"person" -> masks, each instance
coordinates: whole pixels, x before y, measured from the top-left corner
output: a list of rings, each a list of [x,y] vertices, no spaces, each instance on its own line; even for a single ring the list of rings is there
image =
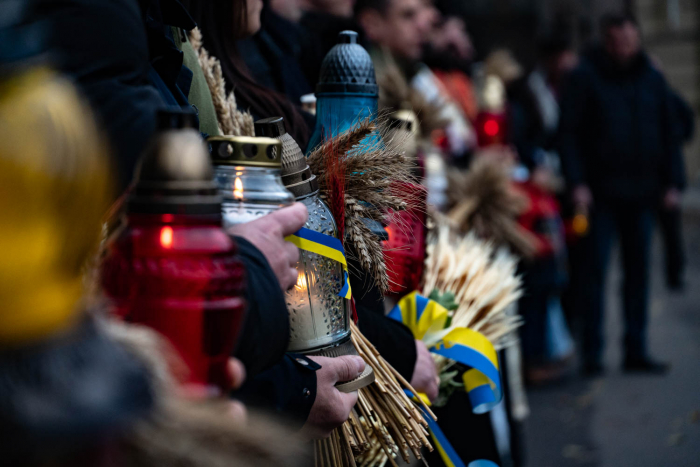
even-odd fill
[[[573,344],[562,314],[561,297],[567,283],[567,254],[560,206],[555,197],[559,186],[559,157],[554,148],[559,121],[559,94],[565,75],[576,65],[576,55],[568,38],[564,35],[554,34],[540,41],[540,57],[537,67],[529,74],[514,82],[508,87],[509,123],[510,136],[518,154],[519,162],[528,169],[529,177],[520,186],[530,199],[529,208],[521,215],[519,223],[538,238],[538,248],[534,257],[520,263],[525,293],[518,303],[518,308],[525,321],[520,333],[527,381],[533,385],[558,379],[566,369],[565,363],[573,355]]]
[[[475,121],[478,113],[478,104],[472,80],[472,61],[474,57],[474,50],[464,22],[461,18],[453,16],[443,17],[432,28],[424,55],[424,62],[434,73],[449,94],[453,101],[457,103],[465,116],[471,121]]]
[[[665,274],[667,287],[673,291],[682,291],[685,286],[684,276],[686,259],[682,226],[682,214],[679,203],[674,199],[670,204],[665,199],[661,204],[658,211],[658,219],[665,256]],[[692,109],[679,93],[671,89],[672,110],[677,123],[675,125],[677,136],[681,143],[687,143],[692,140],[695,127],[695,117]]]
[[[238,107],[251,112],[255,120],[272,116],[280,116],[284,118],[287,131],[302,148],[306,148],[310,135],[309,121],[300,108],[293,104],[281,94],[265,87],[253,78],[238,48],[237,40],[249,38],[261,29],[262,0],[206,2],[201,0],[191,0],[189,9],[202,31],[204,47],[215,57],[220,60],[228,92],[235,88]],[[222,18],[231,18],[230,23],[225,22]]]
[[[371,53],[380,82],[383,74],[395,65],[399,68],[405,79],[432,107],[440,109],[439,118],[447,122],[445,130],[446,140],[450,155],[457,159],[463,158],[474,147],[476,140],[472,127],[458,105],[453,100],[435,75],[422,61],[424,49],[428,41],[430,34],[439,18],[439,14],[430,2],[426,3],[422,0],[358,0],[355,5],[355,17],[372,46]],[[421,109],[413,109],[419,116]]]
[[[350,279],[357,304],[358,324],[361,330],[390,364],[416,388],[434,399],[437,395],[437,374],[431,357],[425,345],[415,340],[408,329],[402,324],[386,318],[383,311],[382,297],[367,290],[367,284],[372,283],[355,273],[362,268],[352,266],[351,258]],[[230,51],[229,56],[238,62],[239,58],[234,51],[237,45],[232,42],[230,28],[214,24],[218,18],[236,18],[242,15],[243,6],[247,2],[237,1],[216,3],[195,1],[191,3],[192,10],[202,29],[205,46],[218,57],[213,51]],[[299,111],[281,95],[256,83],[256,86],[244,86],[235,88],[239,101],[262,102],[264,96],[273,96],[276,101],[299,113]],[[244,28],[246,37],[257,33],[261,26],[259,10],[248,7],[247,24]],[[238,68],[236,75],[231,75],[232,79],[238,79],[247,72],[237,66],[221,64],[223,69]],[[271,107],[260,110],[268,115],[276,115],[277,107]],[[239,13],[233,13],[237,8]]]
[[[300,64],[299,59],[303,52],[303,42],[304,32],[295,21],[291,20],[282,15],[289,13],[285,9],[286,4],[295,2],[270,2],[263,8],[261,16],[261,29],[255,34],[237,41],[237,47],[251,75],[257,83],[286,96],[290,102],[299,105],[302,97],[313,92]],[[310,116],[304,115],[307,122],[311,121]]]
[[[355,0],[286,0],[290,3],[297,1],[297,6],[300,10],[298,23],[302,32],[301,41],[301,53],[299,57],[299,62],[309,84],[314,87],[319,80],[322,62],[325,56],[337,42],[338,33],[345,30],[358,30],[357,24],[353,18],[353,10]],[[359,43],[364,44],[361,37]]]
[[[115,154],[116,165],[120,167],[120,180],[129,179],[137,158],[155,131],[155,113],[165,105],[196,107],[201,132],[213,135],[219,133],[210,94],[185,33],[196,25],[184,7],[178,0],[139,0],[100,1],[75,0],[56,2],[45,0],[25,0],[33,9],[32,22],[45,21],[57,68],[73,79],[98,114]],[[361,359],[350,357],[315,365],[303,358],[285,354],[289,325],[283,290],[291,284],[291,270],[297,259],[298,252],[284,241],[284,232],[297,229],[306,221],[305,207],[296,205],[274,214],[264,222],[250,224],[236,232],[240,255],[246,266],[248,281],[248,312],[239,347],[235,354],[243,363],[250,382],[265,372],[275,372],[266,376],[280,390],[272,392],[271,406],[295,416],[299,427],[306,424],[305,433],[322,436],[346,419],[356,396],[339,397],[334,386],[336,381],[355,378],[365,366]]]
[[[590,213],[590,231],[585,240],[585,274],[577,302],[585,319],[583,346],[583,372],[588,375],[602,374],[604,287],[613,235],[619,234],[624,272],[623,297],[625,329],[623,370],[665,374],[669,366],[652,358],[647,347],[648,302],[651,236],[655,209],[661,199],[671,206],[678,204],[679,190],[684,184],[683,166],[675,131],[668,86],[663,77],[652,65],[641,44],[640,31],[634,18],[626,14],[605,16],[602,22],[603,46],[590,49],[570,78],[561,103],[560,150],[565,177],[575,205],[586,207]]]

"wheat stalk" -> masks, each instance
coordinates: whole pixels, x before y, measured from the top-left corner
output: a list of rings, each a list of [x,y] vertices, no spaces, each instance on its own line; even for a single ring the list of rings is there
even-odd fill
[[[352,245],[345,250],[354,251],[362,269],[369,273],[382,294],[388,289],[388,281],[381,242],[360,219],[365,218],[383,222],[394,212],[417,206],[417,193],[404,188],[416,182],[412,172],[415,163],[400,149],[405,137],[391,137],[382,117],[373,122],[366,118],[350,129],[326,141],[310,154],[308,162],[319,183],[322,198],[327,200],[332,196],[329,192],[328,158],[337,158],[343,167],[345,178],[344,189],[345,211],[344,221],[346,234],[344,240]]]
[[[450,208],[447,215],[451,222],[462,232],[474,232],[482,238],[489,238],[501,245],[507,245],[526,258],[531,258],[536,253],[537,239],[530,233],[518,225],[517,218],[527,208],[529,200],[513,188],[506,166],[501,162],[489,156],[476,157],[468,171],[452,171],[448,173],[449,188],[448,193]]]
[[[207,85],[210,91],[216,112],[220,132],[225,135],[236,136],[255,136],[253,117],[249,112],[242,112],[238,109],[234,92],[226,93],[226,84],[220,62],[217,58],[210,55],[203,45],[203,37],[198,27],[190,31],[190,42],[197,55],[199,64],[202,69]]]
[[[480,239],[472,232],[465,236],[455,233],[444,220],[439,220],[429,235],[425,265],[423,293],[428,296],[435,291],[453,294],[457,309],[452,312],[451,327],[465,327],[481,332],[499,349],[513,342],[505,338],[523,322],[519,316],[507,314],[507,309],[522,295],[522,282],[517,273],[517,259],[503,247],[495,247],[493,243]]]
[[[358,353],[373,370],[375,375],[375,383],[358,390],[358,402],[351,412],[350,417],[342,426],[333,431],[328,439],[315,441],[314,458],[316,467],[367,467],[382,466],[388,463],[397,467],[395,459],[400,455],[408,464],[411,454],[417,459],[422,459],[421,450],[424,446],[432,452],[433,448],[428,439],[427,425],[423,412],[435,420],[435,416],[425,404],[419,400],[420,407],[404,393],[404,388],[416,395],[411,385],[384,360],[373,345],[364,337],[355,324],[351,323],[352,341]]]

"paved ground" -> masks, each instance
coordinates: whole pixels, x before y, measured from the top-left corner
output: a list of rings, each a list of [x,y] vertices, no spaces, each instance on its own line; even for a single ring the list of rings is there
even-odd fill
[[[528,391],[532,414],[525,426],[528,467],[561,467],[565,466],[612,467],[700,467],[700,208],[700,195],[694,192],[689,198],[689,213],[686,217],[686,242],[689,258],[686,292],[682,295],[666,292],[663,281],[659,245],[655,245],[650,328],[651,351],[660,358],[672,362],[672,371],[666,377],[627,376],[620,372],[621,315],[619,293],[620,275],[616,260],[608,285],[607,345],[605,360],[608,371],[604,378],[586,381],[575,375],[555,386]]]

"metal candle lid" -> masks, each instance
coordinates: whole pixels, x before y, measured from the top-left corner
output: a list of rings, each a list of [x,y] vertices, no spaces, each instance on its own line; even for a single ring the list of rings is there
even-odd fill
[[[339,33],[337,44],[331,49],[322,62],[319,82],[316,88],[316,94],[329,93],[353,93],[368,94],[378,96],[378,89],[374,67],[371,57],[365,49],[357,43],[357,32],[348,30]]]
[[[255,122],[255,129],[256,135],[274,138],[280,141],[282,146],[282,161],[281,165],[282,175],[282,180],[286,188],[293,193],[296,198],[300,198],[317,192],[319,188],[316,176],[312,174],[305,157],[296,141],[286,132],[283,117],[273,117],[262,119]]]
[[[222,199],[213,180],[213,169],[200,133],[195,129],[195,119],[192,113],[178,109],[160,111],[157,117],[158,131],[154,139],[143,155],[136,173],[133,189],[128,198],[128,211],[132,213],[155,214],[220,214]]]
[[[282,144],[276,139],[264,137],[234,136],[215,136],[207,139],[211,149],[211,154],[212,162],[216,165],[230,165],[281,169],[282,163]]]

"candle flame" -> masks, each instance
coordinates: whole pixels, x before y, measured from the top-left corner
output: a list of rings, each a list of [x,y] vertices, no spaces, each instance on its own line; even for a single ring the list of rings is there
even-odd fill
[[[172,247],[173,243],[173,229],[170,227],[162,227],[160,234],[160,242],[163,247],[168,249]]]
[[[295,286],[295,287],[298,291],[302,291],[307,289],[307,282],[305,274],[303,272],[299,272],[298,275],[297,282]]]
[[[243,185],[239,177],[236,177],[235,181],[234,182],[234,188],[233,193],[234,199],[241,200],[243,199]]]

